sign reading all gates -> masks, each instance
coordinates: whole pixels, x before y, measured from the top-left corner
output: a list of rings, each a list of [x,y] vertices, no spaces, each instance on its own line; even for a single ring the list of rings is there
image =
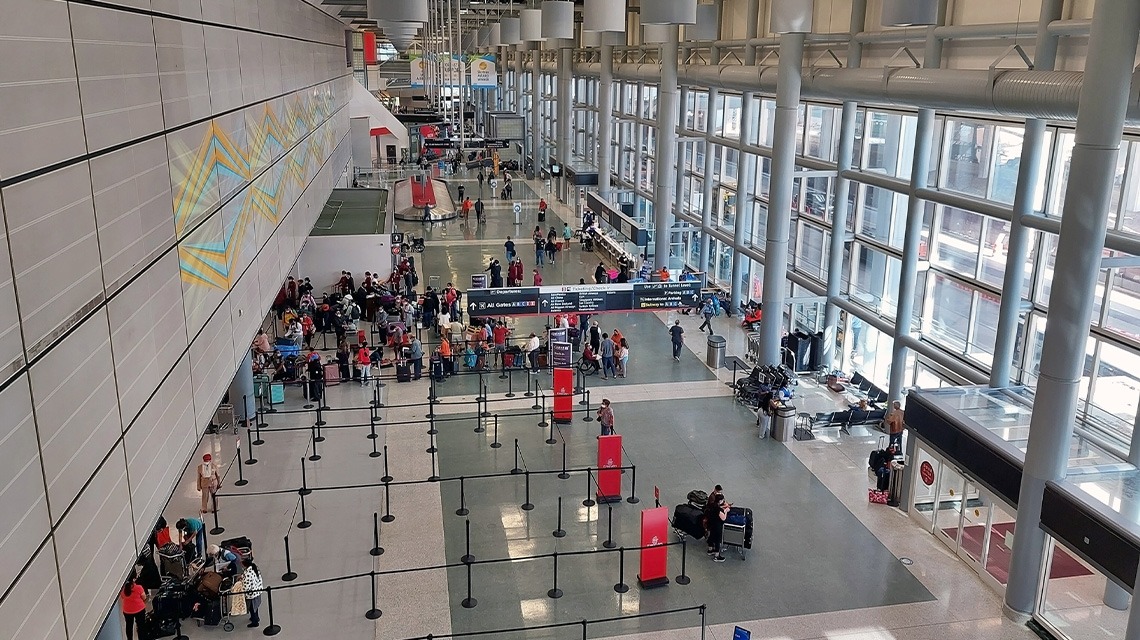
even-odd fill
[[[553,371],[553,380],[552,387],[554,392],[553,411],[553,420],[558,423],[563,424],[571,423],[573,419],[573,404],[574,382],[573,369],[556,365]]]
[[[616,434],[598,437],[598,473],[596,497],[598,503],[606,503],[621,501],[622,436]],[[663,535],[662,540],[666,539]]]
[[[696,307],[701,299],[701,282],[697,280],[682,282],[621,283],[606,284],[503,288],[469,292],[468,303],[473,316],[504,315],[547,314],[570,312],[588,312],[592,313],[642,311],[654,311]],[[509,296],[521,303],[510,311],[499,311],[500,305],[481,305],[487,298]]]
[[[642,588],[653,588],[668,585],[667,569],[669,530],[669,507],[657,507],[641,511],[641,534],[640,569],[637,576],[639,584]]]

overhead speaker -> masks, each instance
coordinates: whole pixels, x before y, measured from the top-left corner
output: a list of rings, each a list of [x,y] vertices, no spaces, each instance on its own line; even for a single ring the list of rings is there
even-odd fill
[[[624,32],[626,29],[627,9],[625,0],[585,0],[583,15],[583,30],[589,32]]]
[[[521,40],[528,42],[538,42],[543,40],[542,31],[542,11],[538,9],[525,9],[520,11]]]

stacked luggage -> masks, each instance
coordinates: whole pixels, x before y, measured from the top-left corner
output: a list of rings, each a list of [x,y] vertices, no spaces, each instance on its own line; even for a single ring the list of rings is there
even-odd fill
[[[741,558],[745,558],[746,550],[751,548],[753,531],[753,514],[751,509],[733,506],[729,509],[724,526],[723,541],[725,545],[738,548]]]
[[[672,525],[675,531],[682,540],[686,535],[698,540],[704,538],[706,534],[703,511],[707,498],[707,493],[699,490],[694,490],[689,492],[686,503],[676,506],[673,514]]]
[[[901,467],[904,456],[893,447],[884,447],[885,436],[880,436],[878,443],[878,447],[869,454],[868,463],[869,470],[876,479],[876,487],[868,489],[868,496],[869,502],[894,506],[899,506]]]

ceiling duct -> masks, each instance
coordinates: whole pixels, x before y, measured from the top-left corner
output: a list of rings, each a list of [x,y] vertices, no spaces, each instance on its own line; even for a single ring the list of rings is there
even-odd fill
[[[937,16],[937,0],[882,0],[881,23],[883,27],[903,27],[936,24]]]
[[[538,42],[543,40],[542,31],[542,11],[538,9],[525,9],[520,11],[521,39],[527,42]]]
[[[625,0],[585,0],[583,15],[583,30],[587,32],[624,32],[626,28],[627,9]]]
[[[814,5],[814,0],[772,0],[770,25],[772,32],[780,34],[785,33],[808,33],[812,32]]]
[[[670,25],[693,24],[697,23],[697,0],[642,0],[640,11],[641,23],[645,25]]]
[[[427,0],[367,0],[367,10],[369,18],[381,21],[396,22],[407,22],[424,23],[428,21],[429,17]]]

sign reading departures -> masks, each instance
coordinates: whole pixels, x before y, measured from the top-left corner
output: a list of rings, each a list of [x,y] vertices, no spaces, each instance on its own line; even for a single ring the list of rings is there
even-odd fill
[[[700,302],[701,282],[663,282],[504,288],[467,291],[466,302],[470,316],[476,316],[552,314],[574,312],[603,313],[608,312],[653,311],[694,307]]]

